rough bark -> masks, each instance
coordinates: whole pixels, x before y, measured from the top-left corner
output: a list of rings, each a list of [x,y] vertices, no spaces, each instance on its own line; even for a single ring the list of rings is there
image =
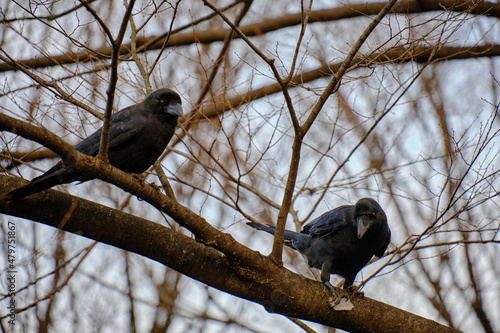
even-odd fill
[[[232,241],[224,247],[226,251],[233,247],[236,254],[244,247],[247,258],[242,261],[236,256],[223,253],[210,245],[216,245],[208,239],[201,242],[154,222],[54,190],[48,190],[15,202],[0,201],[0,213],[27,219],[41,223],[73,233],[141,255],[161,263],[205,284],[231,294],[263,305],[267,311],[315,322],[353,332],[457,332],[452,329],[436,322],[366,297],[355,296],[351,300],[355,307],[349,311],[336,311],[329,306],[330,292],[322,283],[308,279],[276,265],[269,259],[235,241],[232,237],[217,230],[218,235]],[[18,178],[0,175],[0,196],[26,182]],[[179,210],[175,221],[182,225],[190,224],[179,216],[184,216],[188,219],[194,214],[185,207],[175,207]]]
[[[446,10],[456,12],[469,12],[472,8],[472,13],[478,15],[486,15],[494,17],[500,17],[500,4],[488,2],[477,2],[468,0],[410,1],[399,1],[393,8],[390,14],[410,14]],[[161,48],[188,45],[196,43],[210,43],[218,41],[223,41],[231,29],[198,31],[172,34],[165,46],[164,43],[166,36],[150,36],[146,38],[136,38],[136,48],[140,52],[147,50],[156,50]],[[19,62],[23,66],[31,69],[58,66],[65,64],[78,63],[108,59],[112,53],[112,47],[105,46],[90,52],[86,50],[79,53],[70,52],[63,54],[24,60]],[[309,20],[311,23],[333,21],[378,14],[387,2],[379,2],[340,7],[311,12]],[[299,25],[301,21],[301,13],[284,15],[271,20],[267,19],[261,22],[244,26],[240,29],[247,37],[256,36],[288,27]],[[119,49],[120,56],[129,56],[131,49],[131,44],[123,44]],[[0,63],[0,72],[15,70],[17,68],[8,63]]]

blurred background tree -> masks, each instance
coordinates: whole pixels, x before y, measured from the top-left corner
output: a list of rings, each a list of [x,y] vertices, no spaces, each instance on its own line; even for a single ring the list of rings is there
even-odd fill
[[[287,220],[287,228],[299,230],[304,223],[339,205],[355,203],[361,197],[373,197],[385,208],[393,235],[388,255],[364,269],[357,279],[367,296],[467,332],[498,332],[500,328],[500,259],[499,142],[499,105],[500,4],[486,1],[399,1],[390,8],[386,2],[278,1],[66,1],[1,1],[0,33],[1,113],[48,130],[73,145],[100,127],[108,102],[117,110],[142,100],[153,88],[168,87],[182,95],[184,112],[178,131],[156,169],[165,172],[179,202],[248,247],[281,258],[270,236],[256,233],[244,224],[248,219],[271,224]],[[328,331],[324,326],[269,314],[258,304],[235,298],[143,257],[42,225],[2,214],[1,238],[7,243],[7,221],[17,222],[17,321],[22,332],[82,332],[215,332]],[[96,180],[77,186],[71,183],[58,189],[164,225],[186,235],[191,233],[154,207],[109,183]],[[1,133],[3,173],[30,179],[53,166],[58,155],[33,141],[6,131]],[[283,265],[314,280],[315,274],[295,251],[284,249]],[[6,297],[6,256],[1,256],[2,305]],[[8,330],[7,308],[1,306],[2,330]],[[160,183],[153,169],[145,180]]]

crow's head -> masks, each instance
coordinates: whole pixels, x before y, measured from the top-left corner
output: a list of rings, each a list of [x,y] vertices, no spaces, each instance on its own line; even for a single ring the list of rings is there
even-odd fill
[[[182,117],[182,111],[181,98],[177,93],[172,90],[163,88],[155,91],[148,96],[144,102],[151,108],[164,115],[176,118]]]
[[[382,226],[387,224],[387,219],[385,214],[381,207],[375,200],[368,198],[362,198],[355,204],[354,209],[354,218],[356,222],[357,226],[357,235],[359,240],[371,229],[377,226]]]

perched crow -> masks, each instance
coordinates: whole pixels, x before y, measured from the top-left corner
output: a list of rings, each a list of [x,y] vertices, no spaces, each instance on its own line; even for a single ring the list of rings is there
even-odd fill
[[[149,95],[143,102],[128,107],[118,112],[112,116],[109,141],[108,157],[110,164],[125,172],[134,173],[143,173],[154,163],[165,149],[174,133],[178,118],[182,116],[181,100],[178,94],[169,89],[159,89]],[[40,192],[56,185],[78,181],[83,182],[90,179],[72,169],[70,163],[65,163],[61,161],[42,175],[33,179],[29,184],[7,194],[5,199],[10,200],[19,199]],[[98,154],[102,127],[75,146],[75,149],[84,154],[94,156]]]
[[[286,230],[284,235],[285,244],[305,255],[310,267],[321,269],[321,279],[332,291],[334,287],[329,283],[331,273],[338,275],[346,279],[342,288],[346,289],[352,285],[357,274],[369,261],[373,255],[381,257],[389,245],[391,235],[386,216],[380,205],[375,200],[368,198],[362,198],[354,205],[344,205],[327,212],[305,225],[300,233]],[[265,231],[271,234],[275,234],[275,227],[251,222],[246,223],[254,228]]]

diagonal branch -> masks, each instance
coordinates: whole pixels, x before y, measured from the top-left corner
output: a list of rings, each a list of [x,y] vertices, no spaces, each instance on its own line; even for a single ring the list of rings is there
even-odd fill
[[[116,86],[118,79],[118,59],[120,50],[127,27],[128,22],[131,15],[135,0],[131,0],[128,6],[122,21],[118,35],[114,41],[111,35],[108,35],[111,40],[113,48],[111,63],[111,70],[108,88],[106,92],[108,97],[104,117],[104,122],[102,128],[98,157],[104,161],[107,161],[108,157],[109,135],[110,135],[111,119],[114,98]]]
[[[35,82],[49,90],[53,93],[55,97],[63,99],[68,102],[72,104],[85,110],[94,116],[100,119],[103,119],[103,115],[99,112],[86,104],[78,100],[61,88],[59,84],[54,80],[50,81],[44,79],[31,71],[21,62],[15,60],[4,50],[0,46],[0,51],[6,55],[4,56],[0,54],[0,60],[1,60],[10,65],[31,78]]]
[[[401,0],[393,8],[390,14],[412,14],[445,10],[459,12],[467,11],[469,7],[474,6],[474,14],[495,17],[500,17],[500,4],[484,1],[478,2],[470,0],[452,0],[430,1]],[[348,7],[338,7],[311,12],[309,16],[309,23],[335,21],[363,16],[376,15],[385,6],[386,2],[356,4]],[[86,51],[78,53],[70,52],[60,55],[23,60],[22,63],[29,68],[38,68],[93,61],[100,59],[110,58],[112,54],[112,47],[102,47],[92,52]],[[173,30],[166,47],[190,45],[196,43],[209,43],[217,41],[223,41],[232,29],[222,29],[191,32],[180,34],[179,32],[193,25],[189,25]],[[261,35],[266,33],[301,24],[302,20],[302,13],[289,14],[241,27],[243,34],[248,37]],[[137,52],[164,48],[165,35],[142,38],[137,39]],[[130,57],[130,44],[123,44],[120,49],[120,56]],[[0,63],[0,72],[10,71],[16,69],[8,63]],[[196,21],[195,24],[210,18],[216,14],[211,14]],[[240,0],[220,10],[226,10],[242,1]]]
[[[354,45],[338,70],[330,81],[318,100],[306,121],[302,126],[305,135],[312,125],[319,114],[329,96],[333,94],[339,87],[343,76],[351,65],[357,53],[368,37],[374,30],[385,16],[395,4],[398,0],[389,0],[379,13],[370,23],[360,36]]]
[[[255,256],[245,247],[238,243],[229,235],[221,232],[207,223],[204,219],[165,195],[160,195],[156,188],[146,185],[135,177],[118,169],[107,163],[102,163],[101,159],[82,154],[69,145],[56,135],[45,129],[0,113],[0,130],[14,133],[35,141],[47,147],[57,153],[64,161],[71,161],[70,165],[76,170],[91,178],[98,178],[116,185],[149,203],[161,211],[169,215],[194,234],[199,241],[205,242],[231,257],[237,257],[248,264],[255,260]]]
[[[438,49],[428,46],[399,47],[366,56],[359,56],[354,58],[351,68],[365,67],[380,64],[390,63],[395,61],[400,64],[406,62],[427,63],[433,54],[433,63],[451,60],[457,60],[500,56],[500,45],[483,45],[468,47],[457,47],[445,46]],[[215,118],[230,110],[235,110],[244,105],[282,91],[282,86],[276,82],[226,99],[222,101],[216,101],[202,108],[192,119],[187,115],[180,120],[181,124],[195,123]],[[54,82],[46,81],[22,66],[20,62],[12,62],[13,66],[17,67],[36,82],[51,91],[54,95],[87,111],[100,119],[104,118],[102,114],[68,94]],[[293,87],[299,87],[309,82],[330,76],[338,71],[342,63],[325,64],[315,69],[295,75],[289,84]],[[5,155],[3,159],[13,158],[25,161],[32,161],[55,156],[51,153],[44,152],[40,153],[22,152],[10,152],[9,156]],[[0,54],[0,60],[12,61]],[[174,138],[172,146],[174,146],[179,139]],[[178,135],[183,137],[184,132]]]
[[[202,89],[199,97],[191,111],[184,117],[185,121],[183,123],[187,125],[185,125],[183,133],[186,133],[194,122],[192,120],[196,118],[199,114],[199,110],[205,97],[210,90],[213,82],[223,61],[226,57],[228,51],[232,41],[236,35],[234,30],[230,30],[226,36],[223,43],[221,50],[217,59],[212,67],[212,70],[209,76]],[[235,26],[239,26],[240,22],[247,13],[253,1],[254,0],[246,0],[242,9],[235,22]],[[221,12],[225,11],[222,8],[220,11]],[[217,14],[215,11],[213,15]]]
[[[319,114],[329,96],[337,90],[340,84],[342,78],[362,45],[380,22],[384,16],[388,13],[398,0],[390,0],[384,7],[363,32],[336,73],[327,86],[321,95],[306,121],[301,127],[301,131],[296,131],[292,149],[292,154],[286,186],[280,211],[279,211],[274,238],[272,251],[270,256],[276,263],[282,263],[282,258],[284,238],[285,227],[288,214],[291,208],[294,190],[297,177],[300,160],[300,153],[303,139]]]
[[[352,332],[410,332],[449,333],[458,331],[433,321],[369,298],[356,296],[351,299],[355,307],[350,311],[335,311],[329,305],[327,289],[320,283],[303,277],[284,268],[274,265],[272,261],[245,247],[254,259],[250,265],[240,262],[229,256],[224,255],[211,246],[207,246],[190,237],[154,222],[89,201],[53,190],[50,190],[13,203],[0,200],[0,213],[36,221],[56,228],[70,207],[74,206],[71,214],[62,228],[66,231],[141,255],[161,263],[179,272],[219,290],[263,305],[267,311],[310,321]],[[0,195],[25,182],[17,178],[0,175]],[[180,211],[175,218],[178,223],[185,224],[189,214],[183,215]],[[181,212],[188,209],[179,207]],[[232,240],[239,246],[244,246]]]

